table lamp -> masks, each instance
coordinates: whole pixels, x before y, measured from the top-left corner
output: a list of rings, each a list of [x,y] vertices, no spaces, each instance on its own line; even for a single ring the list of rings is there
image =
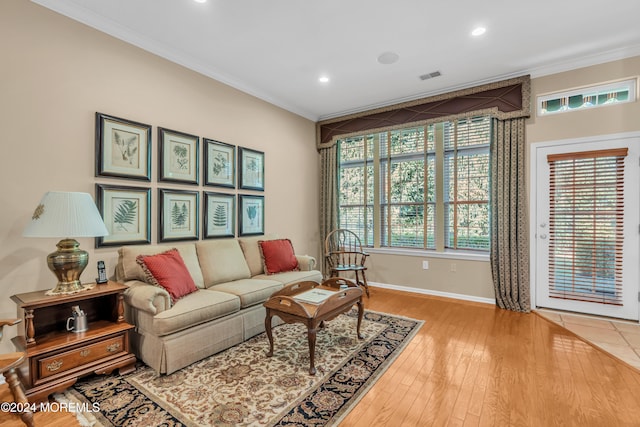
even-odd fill
[[[47,237],[62,238],[57,245],[58,250],[46,256],[49,269],[58,277],[58,284],[48,293],[53,294],[65,294],[77,292],[85,289],[79,280],[81,274],[87,265],[89,256],[87,252],[79,248],[79,244],[74,238],[79,237],[90,237],[107,236],[108,232],[100,214],[92,198],[88,193],[70,192],[47,192],[43,197],[34,212],[31,220],[23,232],[24,237]]]

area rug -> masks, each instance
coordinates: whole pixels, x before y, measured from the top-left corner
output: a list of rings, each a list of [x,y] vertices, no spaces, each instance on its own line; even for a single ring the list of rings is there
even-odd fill
[[[170,375],[158,376],[153,370],[141,364],[134,373],[123,376],[96,376],[78,383],[66,392],[64,397],[76,403],[78,407],[100,409],[89,416],[94,426],[331,426],[339,423],[403,350],[422,325],[421,321],[366,310],[361,330],[366,338],[358,340],[355,333],[357,314],[354,310],[329,322],[317,335],[315,364],[317,369],[316,376],[309,375],[309,355],[306,328],[301,324],[283,325],[274,328],[274,356],[266,357],[268,341],[264,333],[225,351],[193,364]]]

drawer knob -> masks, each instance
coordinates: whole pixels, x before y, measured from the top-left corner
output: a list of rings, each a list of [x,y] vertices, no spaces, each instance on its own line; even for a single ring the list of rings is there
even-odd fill
[[[109,345],[106,348],[107,352],[112,353],[120,350],[121,344],[119,343],[114,343]]]
[[[80,356],[82,357],[86,357],[92,352],[89,349],[85,349],[80,352]]]
[[[61,360],[55,360],[50,363],[46,365],[46,369],[50,372],[52,372],[56,371],[62,367],[63,363],[63,361]]]

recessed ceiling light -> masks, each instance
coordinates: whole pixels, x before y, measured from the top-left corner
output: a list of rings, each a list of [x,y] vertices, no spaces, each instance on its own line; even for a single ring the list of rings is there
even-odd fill
[[[378,56],[377,61],[382,64],[389,65],[387,64],[392,64],[398,61],[399,57],[398,53],[392,52],[384,52]]]
[[[200,3],[205,3],[208,1],[206,0],[194,0],[195,2]]]
[[[329,78],[328,76],[323,76],[319,77],[318,81],[322,83],[328,83],[330,79]]]
[[[486,28],[484,27],[477,27],[470,33],[474,36],[478,36],[482,35],[486,32]]]

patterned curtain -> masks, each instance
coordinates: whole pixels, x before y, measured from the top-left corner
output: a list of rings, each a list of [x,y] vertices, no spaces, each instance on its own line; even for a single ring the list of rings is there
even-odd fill
[[[506,120],[493,119],[494,144],[491,149],[491,174],[490,178],[491,194],[491,248],[490,257],[496,302],[500,308],[523,312],[530,312],[529,240],[528,211],[526,204],[525,169],[525,140],[524,135],[525,121],[524,117]]]
[[[322,265],[322,271],[326,274],[326,268],[324,258],[324,242],[327,235],[332,231],[338,227],[338,191],[337,184],[338,180],[337,171],[337,158],[338,148],[336,143],[320,148],[321,163],[320,167],[321,171],[320,184],[320,239],[322,247],[321,252],[323,259],[318,263]]]

